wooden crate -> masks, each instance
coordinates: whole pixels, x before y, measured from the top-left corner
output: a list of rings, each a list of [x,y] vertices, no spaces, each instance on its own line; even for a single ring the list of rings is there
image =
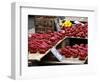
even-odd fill
[[[52,18],[45,16],[35,16],[35,29],[36,33],[45,33],[49,31],[47,30],[51,30],[53,33],[54,29],[54,18]]]

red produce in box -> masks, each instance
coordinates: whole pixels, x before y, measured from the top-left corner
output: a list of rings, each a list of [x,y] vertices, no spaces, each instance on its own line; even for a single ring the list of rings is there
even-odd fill
[[[46,50],[44,49],[39,49],[39,53],[41,54],[45,54]]]
[[[79,33],[75,35],[77,36],[75,37],[81,37],[81,34]]]
[[[53,42],[57,39],[55,37],[51,37],[50,40],[51,41]]]
[[[72,47],[70,46],[65,46],[66,49],[70,49]]]
[[[52,45],[52,42],[48,40],[44,41],[49,45]]]
[[[69,51],[71,50],[64,48],[66,49],[62,51],[66,53],[64,54],[66,58],[70,58],[73,53],[71,52]]]
[[[75,48],[72,52],[75,54],[78,54],[78,50],[76,49]]]
[[[50,35],[45,33],[46,34],[43,34],[44,39],[47,39],[47,41],[50,37]]]
[[[39,47],[39,49],[38,49],[40,53],[45,53],[50,47],[47,43],[43,42]]]
[[[61,50],[62,52],[66,52],[67,49],[66,48],[62,48]]]
[[[29,52],[32,53],[36,53],[37,51],[37,49],[29,49]]]
[[[64,36],[66,32],[64,31],[66,30],[62,30],[58,32]]]
[[[68,33],[65,35],[71,37],[72,35],[72,33]]]
[[[75,28],[70,28],[70,32],[73,33],[71,32],[75,32]]]
[[[33,45],[35,44],[30,44],[28,47],[29,52],[32,53],[36,53],[37,51],[37,46]]]
[[[76,44],[71,47],[76,49],[80,46]]]
[[[72,53],[67,52],[65,55],[66,58],[70,58],[72,55]]]
[[[88,48],[88,44],[85,44],[85,48]]]
[[[56,38],[58,37],[54,37],[54,36],[50,38],[50,40],[52,43],[53,44],[57,43],[57,42],[60,40]]]
[[[73,54],[72,55],[73,58],[77,58],[78,56],[78,52],[77,54],[75,53]]]
[[[66,49],[64,48],[61,49],[61,53],[62,55],[66,54]]]
[[[76,32],[72,32],[72,36],[76,37]]]
[[[81,27],[82,25],[80,22],[79,24],[75,24],[76,27]]]
[[[85,60],[87,58],[85,57],[79,56],[79,60]]]
[[[47,48],[47,44],[42,43],[39,47],[39,48],[43,49]]]
[[[64,55],[66,58],[70,58],[72,56],[74,58],[80,57],[79,58],[80,60],[84,60],[87,56],[87,48],[85,46],[87,45],[83,44],[78,45],[77,44],[73,45],[71,48],[71,46],[67,46],[63,48],[62,48],[59,50],[60,54]]]
[[[54,35],[54,33],[50,33],[50,36],[53,37]]]
[[[59,32],[55,33],[60,37],[61,37],[65,36]]]
[[[80,54],[79,52],[79,57],[86,57],[87,55],[87,53],[83,50],[81,50]]]
[[[62,38],[57,35],[54,35],[54,37],[58,40],[59,40],[61,39]]]
[[[49,47],[47,43],[43,42],[42,42],[39,47],[41,49],[45,49]]]
[[[84,44],[80,44],[81,48],[82,47],[86,46]]]

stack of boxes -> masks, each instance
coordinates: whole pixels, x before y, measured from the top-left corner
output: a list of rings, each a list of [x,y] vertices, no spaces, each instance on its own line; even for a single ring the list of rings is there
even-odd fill
[[[35,28],[36,33],[45,33],[49,31],[53,32],[54,30],[54,17],[42,16],[35,16],[35,21],[34,19],[36,30]]]

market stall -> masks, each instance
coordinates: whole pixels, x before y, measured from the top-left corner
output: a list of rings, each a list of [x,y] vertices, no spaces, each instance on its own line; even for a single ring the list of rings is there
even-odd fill
[[[29,29],[28,36],[28,56],[29,66],[35,66],[52,65],[64,65],[87,64],[88,62],[88,21],[87,17],[80,17],[62,16],[29,16],[29,19],[27,20],[30,20],[28,24]]]

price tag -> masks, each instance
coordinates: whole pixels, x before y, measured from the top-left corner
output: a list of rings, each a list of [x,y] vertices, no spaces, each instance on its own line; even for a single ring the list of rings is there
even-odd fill
[[[62,57],[61,54],[57,51],[55,47],[54,46],[51,50],[51,51],[56,58],[60,61],[64,60],[63,59],[63,55]]]

